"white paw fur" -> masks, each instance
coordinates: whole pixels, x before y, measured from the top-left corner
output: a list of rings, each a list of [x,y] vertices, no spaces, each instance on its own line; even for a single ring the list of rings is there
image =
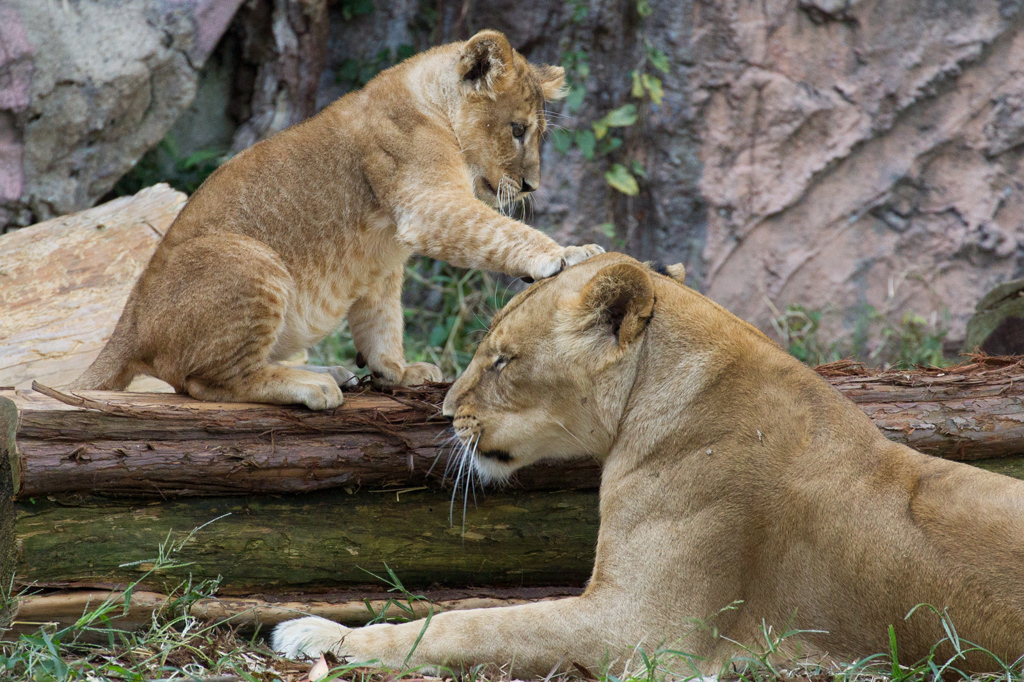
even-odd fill
[[[276,626],[271,637],[271,647],[274,651],[287,658],[292,659],[316,658],[325,652],[339,653],[342,640],[351,629],[329,620],[323,618],[311,616],[283,622]]]

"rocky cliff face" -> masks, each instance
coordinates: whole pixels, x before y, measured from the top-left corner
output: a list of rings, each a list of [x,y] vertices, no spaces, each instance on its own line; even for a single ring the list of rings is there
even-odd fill
[[[4,0],[0,7],[0,226],[23,225],[91,206],[161,138],[193,98],[199,70],[243,0],[155,0],[147,2],[109,2],[37,0]]]
[[[629,102],[639,105],[636,123],[614,130],[622,145],[589,161],[577,144],[562,152],[549,140],[543,156],[545,177],[528,220],[565,241],[599,241],[638,256],[686,263],[691,283],[764,329],[789,304],[822,311],[823,336],[844,339],[879,316],[897,319],[906,311],[948,319],[950,347],[958,345],[975,301],[997,282],[1024,275],[1024,181],[1020,167],[1024,138],[1024,37],[1020,3],[1012,0],[670,0],[524,0],[513,5],[465,0],[375,2],[344,0],[324,8],[324,0],[246,0],[227,35],[237,53],[232,101],[219,104],[236,112],[235,147],[243,146],[313,109],[311,84],[320,73],[315,106],[323,106],[403,55],[489,27],[501,30],[533,61],[567,64],[584,96],[579,106],[554,106],[552,122],[570,130],[585,129],[608,112]],[[188,51],[221,24],[196,21],[200,7],[225,7],[236,0],[139,0],[117,5],[134,8],[136,25],[157,34],[109,61],[139,64],[136,77],[120,76],[121,91],[151,94],[120,98],[122,114],[95,113],[79,124],[48,92],[80,92],[84,76],[66,82],[54,76],[59,64],[96,63],[98,49],[75,31],[88,31],[81,19],[43,19],[28,0],[14,4],[25,38],[0,17],[0,37],[5,44],[0,112],[0,188],[8,211],[0,220],[19,221],[83,207],[101,196],[147,145],[153,145],[191,98],[198,59]],[[661,103],[632,97],[632,71],[648,69],[654,53],[665,53]],[[628,197],[609,186],[604,175],[615,162],[638,170],[639,194]],[[35,35],[75,42],[76,48],[42,58]],[[153,7],[193,7],[173,23]],[[107,3],[70,3],[74,12],[97,11]],[[174,33],[168,26],[191,26],[192,33]],[[167,87],[148,84],[167,73]]]

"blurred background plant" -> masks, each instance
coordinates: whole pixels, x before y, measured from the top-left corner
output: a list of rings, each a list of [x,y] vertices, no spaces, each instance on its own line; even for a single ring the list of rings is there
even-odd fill
[[[477,345],[484,335],[494,314],[525,286],[521,281],[478,270],[461,269],[426,257],[416,257],[407,264],[403,298],[405,321],[405,353],[408,362],[424,361],[433,363],[440,367],[446,379],[452,380],[468,365]],[[311,361],[321,364],[340,364],[356,372],[356,350],[346,325],[309,351]]]

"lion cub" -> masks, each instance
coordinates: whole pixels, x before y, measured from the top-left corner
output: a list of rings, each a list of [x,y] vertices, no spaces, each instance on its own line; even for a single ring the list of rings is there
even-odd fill
[[[530,65],[498,31],[482,31],[466,42],[437,47],[385,71],[359,91],[348,94],[312,118],[246,150],[223,165],[192,196],[163,239],[129,297],[110,341],[72,388],[122,390],[139,373],[151,374],[200,400],[300,404],[316,410],[337,407],[343,400],[340,386],[354,379],[343,367],[288,367],[275,363],[320,341],[347,318],[355,344],[378,384],[409,385],[442,380],[439,368],[427,363],[404,363],[401,294],[404,264],[413,253],[443,259],[457,266],[483,268],[540,280],[603,251],[600,246],[561,247],[546,235],[496,211],[536,190],[540,180],[539,141],[546,127],[543,102],[563,97],[563,68]]]

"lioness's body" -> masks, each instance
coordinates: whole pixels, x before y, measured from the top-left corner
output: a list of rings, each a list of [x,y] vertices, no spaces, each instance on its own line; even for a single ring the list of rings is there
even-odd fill
[[[477,468],[488,477],[502,476],[541,457],[591,455],[603,462],[600,502],[601,521],[594,572],[584,595],[558,602],[435,615],[408,665],[457,666],[481,663],[512,664],[517,674],[545,674],[558,664],[600,670],[606,661],[620,667],[638,644],[649,653],[665,645],[700,656],[699,669],[708,674],[742,651],[731,641],[764,651],[763,623],[775,630],[816,630],[787,638],[780,656],[809,655],[848,660],[889,651],[888,627],[894,625],[902,662],[916,662],[946,635],[937,617],[923,609],[903,619],[919,603],[946,609],[961,637],[988,649],[1009,663],[1024,655],[1024,482],[922,454],[886,440],[858,408],[756,330],[702,296],[620,254],[607,253],[519,294],[499,315],[466,372],[451,389],[444,406],[463,440],[478,440]],[[347,630],[322,619],[303,619],[280,625],[274,643],[288,653],[323,650],[398,668],[420,634],[422,622]],[[972,670],[997,669],[991,657],[974,652],[956,667]],[[711,618],[706,629],[693,624]]]
[[[334,407],[343,400],[338,385],[353,377],[345,368],[334,368],[333,376],[273,364],[318,342],[348,319],[355,344],[380,382],[407,385],[442,379],[438,368],[422,362],[407,367],[403,356],[401,290],[404,262],[415,252],[463,265],[541,279],[602,249],[596,246],[563,248],[539,231],[499,214],[493,206],[523,198],[540,183],[538,141],[545,128],[543,102],[561,96],[562,69],[530,66],[499,33],[485,30],[469,41],[438,47],[384,72],[359,91],[346,95],[316,116],[240,153],[215,172],[190,199],[160,244],[129,299],[111,341],[74,388],[122,390],[136,373],[149,373],[200,399],[305,404],[312,408]]]

